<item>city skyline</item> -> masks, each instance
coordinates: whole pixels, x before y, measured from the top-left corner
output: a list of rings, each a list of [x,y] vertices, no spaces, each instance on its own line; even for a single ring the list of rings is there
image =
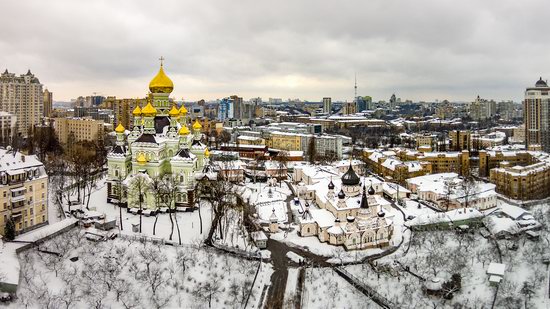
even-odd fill
[[[550,4],[535,0],[522,2],[506,1],[480,3],[470,0],[456,7],[448,1],[392,2],[376,1],[372,2],[320,3],[313,1],[277,3],[277,6],[249,1],[236,5],[221,2],[197,3],[168,1],[161,7],[145,1],[99,2],[81,4],[67,1],[11,3],[7,2],[0,4],[1,11],[10,12],[0,22],[4,30],[0,40],[0,69],[23,75],[29,68],[54,95],[54,101],[68,101],[81,95],[97,94],[124,97],[144,96],[143,84],[151,79],[156,72],[160,55],[166,58],[165,69],[176,85],[172,98],[191,100],[211,100],[236,94],[246,99],[251,97],[298,98],[311,101],[321,101],[323,97],[332,97],[334,101],[352,101],[354,92],[354,76],[357,72],[358,95],[370,95],[375,100],[388,100],[392,93],[403,99],[430,101],[436,100],[473,101],[477,95],[487,99],[521,101],[525,88],[533,85],[539,77],[547,78],[550,66],[543,61],[547,43],[539,39],[545,35],[544,15]]]

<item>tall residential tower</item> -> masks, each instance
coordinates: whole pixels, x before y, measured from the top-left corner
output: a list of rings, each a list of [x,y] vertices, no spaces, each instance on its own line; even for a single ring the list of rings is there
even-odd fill
[[[29,71],[25,74],[18,76],[5,70],[0,76],[0,111],[4,111],[16,116],[18,124],[17,131],[24,137],[28,136],[28,130],[37,124],[39,124],[44,112],[43,108],[44,104],[42,86],[38,79]]]
[[[544,151],[550,151],[550,128],[549,124],[550,110],[550,99],[549,94],[550,88],[545,81],[540,78],[536,83],[534,87],[528,87],[525,92],[524,109],[525,137],[527,147],[534,145],[541,145]]]

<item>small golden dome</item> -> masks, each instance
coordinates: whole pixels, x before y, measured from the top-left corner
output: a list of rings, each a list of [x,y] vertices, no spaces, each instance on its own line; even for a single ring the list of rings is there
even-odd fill
[[[169,116],[174,117],[180,116],[178,115],[180,114],[178,109],[174,104],[169,112]]]
[[[207,147],[204,152],[205,157],[207,157],[207,159],[210,155],[210,153]]]
[[[141,110],[143,115],[146,116],[156,116],[157,112],[157,110],[152,106],[150,102]]]
[[[165,74],[162,63],[159,70],[159,71],[156,76],[152,79],[149,85],[149,88],[152,93],[170,93],[172,92],[174,87],[173,83],[169,77]]]
[[[118,133],[123,133],[125,132],[125,128],[122,126],[123,125],[119,123],[115,130]]]
[[[198,130],[202,129],[202,125],[199,123],[198,118],[193,125],[193,129]]]
[[[141,108],[140,108],[138,104],[135,109],[133,111],[133,115],[136,116],[140,116],[142,112]]]
[[[147,160],[144,154],[142,153],[141,153],[137,156],[137,160],[136,158],[138,164],[143,164],[147,163]]]
[[[181,135],[188,135],[190,132],[188,128],[186,127],[188,126],[182,126],[179,131],[178,133]]]
[[[186,115],[188,112],[184,105],[182,104],[181,108],[179,110],[180,115]]]

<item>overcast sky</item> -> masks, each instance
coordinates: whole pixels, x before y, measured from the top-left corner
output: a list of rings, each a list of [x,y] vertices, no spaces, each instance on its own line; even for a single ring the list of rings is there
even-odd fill
[[[376,100],[388,100],[392,92],[403,99],[424,100],[444,99],[471,101],[478,95],[485,98],[521,100],[525,87],[533,85],[539,76],[550,77],[550,43],[548,31],[550,15],[550,0],[510,0],[478,1],[435,0],[289,1],[211,1],[131,1],[24,0],[26,1],[0,1],[0,68],[21,74],[30,68],[45,86],[54,92],[54,99],[60,101],[94,93],[124,97],[138,97],[146,94],[149,81],[157,73],[160,55],[166,57],[165,68],[175,85],[172,97],[185,100],[214,99],[236,94],[247,99],[253,97],[299,98],[319,102],[325,95],[337,100],[353,100],[354,73],[358,76],[358,95],[371,95]]]

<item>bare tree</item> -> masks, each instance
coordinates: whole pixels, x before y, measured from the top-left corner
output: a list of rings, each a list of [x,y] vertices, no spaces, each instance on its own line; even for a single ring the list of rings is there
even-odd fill
[[[199,299],[208,302],[209,308],[213,307],[212,306],[212,300],[214,299],[216,300],[218,295],[221,293],[221,289],[219,281],[213,280],[208,280],[202,283],[200,281],[193,292],[193,295]]]
[[[153,177],[150,182],[150,189],[154,196],[155,202],[156,213],[155,214],[155,219],[153,227],[153,235],[156,235],[156,228],[159,214],[159,210],[161,205],[161,200],[164,193],[163,182],[162,178],[158,176],[157,177]]]
[[[132,195],[137,196],[139,208],[140,221],[139,232],[142,233],[142,216],[144,196],[145,196],[150,186],[150,179],[148,175],[141,173],[131,176],[129,183],[129,190]]]
[[[168,206],[170,210],[174,210],[169,212],[171,223],[171,229],[170,240],[172,240],[174,229],[174,222],[177,229],[179,241],[180,246],[182,244],[181,239],[181,233],[179,228],[179,224],[177,218],[176,209],[177,211],[176,202],[178,197],[181,193],[181,183],[177,175],[166,175],[163,179],[163,198],[165,202]]]
[[[472,176],[468,176],[463,178],[463,180],[460,185],[462,196],[464,200],[464,208],[468,208],[469,206],[470,199],[474,197],[478,192],[478,185],[474,178]]]
[[[233,186],[230,182],[223,180],[211,181],[205,178],[197,184],[197,191],[199,197],[207,201],[212,205],[213,216],[211,228],[205,242],[208,244],[212,244],[212,239],[217,229],[222,240],[223,238],[223,233],[222,226],[220,223],[227,210],[236,206],[236,194]]]

